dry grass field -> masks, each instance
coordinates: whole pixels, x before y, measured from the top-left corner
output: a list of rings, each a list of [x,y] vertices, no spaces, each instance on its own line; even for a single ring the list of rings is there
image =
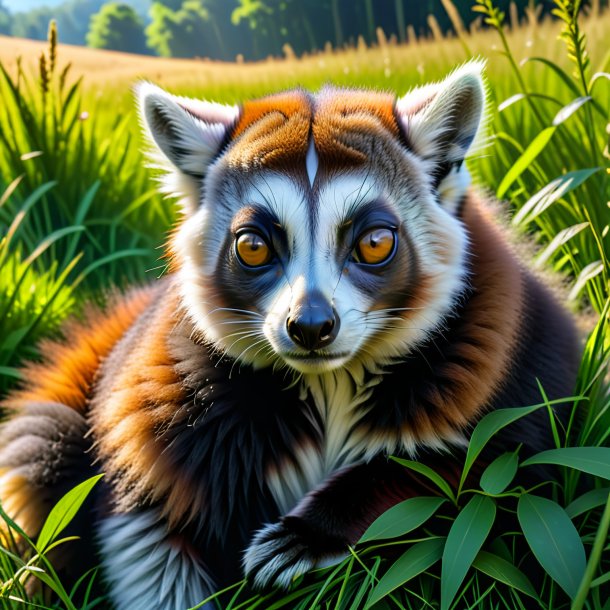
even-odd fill
[[[290,52],[283,58],[272,58],[259,62],[219,62],[206,59],[171,59],[134,55],[60,44],[59,55],[62,64],[71,63],[73,75],[83,75],[85,91],[97,98],[102,107],[127,108],[131,102],[130,89],[134,82],[143,78],[179,92],[230,102],[284,88],[299,85],[315,89],[328,82],[350,86],[375,86],[402,92],[416,84],[436,79],[457,64],[474,55],[486,58],[488,62],[488,75],[498,100],[510,94],[514,84],[506,69],[506,60],[499,52],[499,43],[496,31],[480,31],[462,41],[456,38],[419,39],[410,44],[398,45],[381,37],[378,44],[372,49],[361,46],[318,53],[297,60]],[[507,35],[516,59],[541,55],[565,66],[567,62],[563,44],[558,38],[559,24],[548,20],[541,23],[529,22]],[[598,17],[583,20],[594,71],[606,70],[610,55],[607,43],[607,33],[610,29],[610,11]],[[15,70],[17,58],[22,57],[23,65],[34,67],[41,52],[46,49],[46,43],[0,36],[0,60],[10,71]],[[550,77],[541,67],[532,65],[531,70],[537,70],[541,79]]]

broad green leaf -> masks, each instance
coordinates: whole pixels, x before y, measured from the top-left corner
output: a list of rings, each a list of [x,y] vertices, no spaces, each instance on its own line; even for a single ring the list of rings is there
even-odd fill
[[[29,330],[29,326],[22,327],[12,330],[9,334],[2,338],[2,342],[0,344],[0,353],[12,353],[21,342],[27,334]]]
[[[497,458],[486,468],[481,477],[480,483],[482,488],[486,493],[493,494],[498,494],[503,492],[513,480],[518,468],[518,458],[516,453],[512,452],[507,452]]]
[[[473,567],[493,578],[532,597],[537,598],[536,592],[528,578],[516,567],[511,563],[500,557],[492,553],[481,550],[473,562]]]
[[[502,199],[510,187],[518,178],[532,163],[542,151],[550,141],[556,130],[556,127],[548,127],[541,131],[528,146],[523,153],[515,162],[503,178],[497,190],[497,198]]]
[[[359,542],[368,542],[374,540],[393,538],[403,535],[417,528],[430,518],[446,500],[438,497],[415,497],[399,503],[386,511],[375,520],[364,533]]]
[[[577,592],[586,567],[585,551],[579,535],[575,527],[563,508],[551,500],[530,494],[524,494],[519,499],[517,512],[519,521],[526,539],[536,558],[545,570],[569,596],[572,600]]]
[[[572,519],[588,511],[603,505],[606,504],[610,491],[610,487],[605,487],[603,488],[593,489],[585,493],[574,500],[565,508],[566,512],[571,519]]]
[[[11,377],[17,379],[22,379],[22,372],[18,368],[4,366],[0,366],[0,375],[5,376]]]
[[[443,551],[441,573],[441,610],[448,610],[474,559],[480,550],[492,527],[496,512],[496,504],[489,496],[475,495],[461,511],[452,525]]]
[[[397,559],[380,580],[371,593],[366,603],[365,610],[369,608],[394,590],[429,568],[442,557],[446,538],[435,538],[415,543],[402,556]]]
[[[538,464],[552,464],[571,468],[610,480],[610,447],[568,447],[543,451],[524,461],[521,466],[526,466]]]
[[[450,499],[455,503],[455,495],[449,484],[436,472],[428,466],[420,462],[401,458],[392,457],[391,459],[404,466],[421,474],[433,482]]]
[[[551,205],[556,201],[578,187],[591,176],[600,171],[601,167],[596,167],[572,171],[558,177],[550,182],[531,197],[521,208],[513,218],[512,224],[517,225],[529,223],[537,217]]]
[[[557,126],[564,122],[582,106],[591,100],[591,96],[582,96],[584,97],[579,97],[574,100],[569,104],[560,109],[554,118],[552,124],[555,126]]]
[[[473,464],[491,438],[499,431],[508,425],[529,414],[549,404],[567,403],[574,400],[575,396],[565,399],[543,403],[526,407],[519,407],[494,410],[486,415],[478,422],[473,431],[469,444],[459,487],[461,489]]]
[[[589,226],[589,222],[584,222],[566,228],[558,232],[544,250],[536,257],[535,266],[539,268],[543,267],[556,251],[584,229]]]
[[[576,299],[587,283],[589,281],[604,271],[604,263],[600,260],[592,262],[584,267],[579,274],[568,296],[568,299],[572,300]]]
[[[36,544],[36,548],[39,553],[43,553],[46,549],[57,537],[73,519],[81,506],[97,482],[102,478],[103,473],[90,478],[81,483],[69,491],[58,501],[49,514],[44,524],[40,533]]]

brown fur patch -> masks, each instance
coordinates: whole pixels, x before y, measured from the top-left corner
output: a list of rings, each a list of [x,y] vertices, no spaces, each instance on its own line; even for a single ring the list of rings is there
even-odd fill
[[[35,536],[40,530],[42,524],[48,512],[48,506],[41,494],[41,490],[33,487],[27,477],[11,469],[1,469],[0,474],[0,496],[3,510],[30,536]],[[4,521],[0,529],[0,545],[10,539],[8,531],[4,530]]]
[[[327,169],[357,166],[365,162],[371,139],[381,136],[383,139],[387,139],[388,134],[396,138],[400,135],[393,111],[395,98],[392,94],[355,90],[340,90],[328,89],[320,94],[317,100],[313,129],[316,150]],[[365,146],[359,145],[362,140],[367,141]]]
[[[115,358],[110,358],[103,368],[103,379],[91,410],[91,420],[97,453],[102,463],[102,469],[111,474],[117,494],[117,509],[129,510],[144,497],[151,501],[164,500],[165,513],[171,525],[194,514],[200,509],[204,490],[190,490],[189,485],[166,459],[163,446],[158,439],[159,434],[171,424],[179,409],[187,400],[181,379],[175,367],[177,363],[170,351],[169,341],[183,315],[174,292],[158,294],[158,304],[150,310],[139,329],[137,325],[126,338],[126,361],[119,350]]]
[[[106,312],[94,307],[89,309],[83,320],[69,320],[63,327],[64,341],[43,341],[40,346],[42,362],[28,364],[23,370],[22,388],[11,393],[0,408],[19,411],[20,405],[33,402],[58,402],[81,412],[86,410],[92,386],[97,374],[100,364],[116,343],[150,302],[151,296],[150,288],[131,291],[128,296],[115,300]]]
[[[446,359],[436,371],[444,383],[433,389],[426,399],[437,408],[430,412],[422,407],[416,426],[421,436],[450,434],[474,421],[506,379],[506,374],[518,342],[523,308],[523,278],[520,266],[493,220],[474,196],[470,194],[464,204],[463,217],[470,238],[472,294],[462,313],[455,340]]]
[[[304,166],[311,121],[311,104],[309,98],[303,91],[296,90],[246,102],[243,107],[240,119],[233,133],[233,143],[227,155],[229,164],[240,169],[259,167],[285,168],[300,165]]]
[[[449,318],[445,326],[441,326],[437,336],[421,345],[405,361],[390,368],[386,380],[373,391],[371,409],[361,418],[373,447],[380,445],[401,447],[404,438],[424,446],[439,440],[456,441],[482,414],[505,384],[511,381],[508,373],[519,348],[525,316],[524,306],[526,271],[521,267],[492,218],[474,195],[469,194],[464,204],[463,218],[469,237],[470,292],[458,306],[456,316]],[[410,307],[424,310],[433,299],[436,282],[433,275],[418,273],[414,291],[407,302]],[[404,407],[391,409],[393,402],[404,392]],[[409,311],[403,317],[409,321]]]
[[[227,155],[230,165],[242,168],[257,167],[286,168],[304,165],[311,130],[313,134],[316,150],[326,169],[360,166],[366,159],[370,139],[381,134],[398,138],[400,132],[394,116],[394,94],[357,90],[337,90],[328,88],[317,97],[315,108],[312,112],[312,101],[303,91],[296,90],[247,102],[243,106],[241,117],[233,133],[233,144]]]

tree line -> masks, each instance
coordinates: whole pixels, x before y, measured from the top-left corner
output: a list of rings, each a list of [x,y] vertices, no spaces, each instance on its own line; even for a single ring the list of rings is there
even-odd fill
[[[368,44],[377,41],[377,29],[381,28],[386,36],[404,42],[408,30],[419,36],[428,34],[427,16],[434,13],[440,28],[444,33],[451,29],[451,24],[440,0],[252,0],[130,0],[126,2],[102,0],[70,0],[56,7],[43,7],[24,13],[8,14],[0,1],[0,32],[28,38],[45,39],[50,18],[56,20],[62,42],[99,48],[172,57],[205,57],[231,61],[238,55],[251,60],[282,54],[287,43],[297,55],[321,49],[328,43],[335,47],[356,43],[359,36]],[[471,9],[472,0],[452,0],[466,26],[477,16]],[[549,9],[551,0],[515,0],[520,15],[528,4],[542,5],[544,11]],[[496,0],[495,4],[504,10],[508,9],[509,0]]]

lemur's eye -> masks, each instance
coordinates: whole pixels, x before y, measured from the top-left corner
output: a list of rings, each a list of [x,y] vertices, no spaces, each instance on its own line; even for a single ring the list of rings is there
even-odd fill
[[[379,264],[387,261],[394,254],[396,238],[394,230],[386,228],[376,228],[368,231],[361,236],[357,243],[353,253],[354,258],[357,262],[372,265]]]
[[[238,257],[243,264],[250,267],[258,267],[266,264],[272,259],[272,253],[270,248],[264,239],[259,234],[252,232],[241,233],[237,238],[235,249]]]

